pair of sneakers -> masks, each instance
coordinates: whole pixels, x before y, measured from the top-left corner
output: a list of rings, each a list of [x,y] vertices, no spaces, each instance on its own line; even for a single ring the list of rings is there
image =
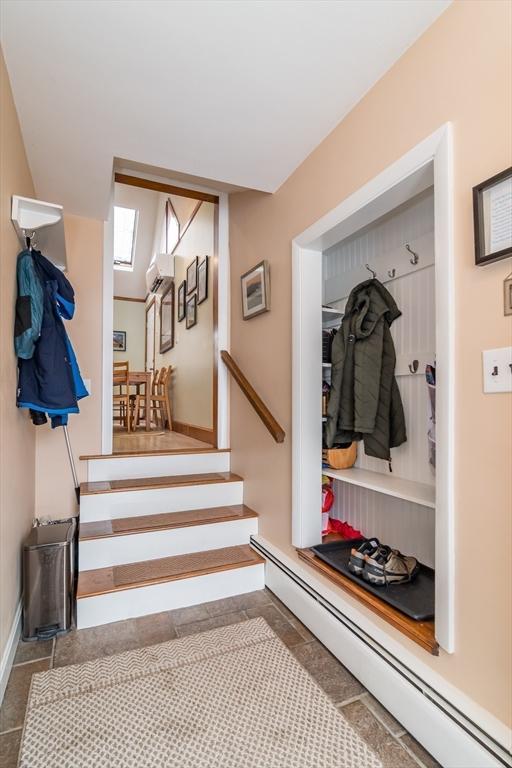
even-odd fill
[[[357,548],[352,548],[348,565],[349,570],[356,575],[377,586],[409,582],[415,577],[419,570],[419,564],[416,558],[404,555],[397,550],[381,544],[377,538],[365,539]]]

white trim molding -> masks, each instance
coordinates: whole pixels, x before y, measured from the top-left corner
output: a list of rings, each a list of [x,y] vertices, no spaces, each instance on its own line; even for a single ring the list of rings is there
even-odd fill
[[[0,705],[1,705],[12,667],[19,639],[21,634],[22,604],[21,599],[16,608],[11,627],[4,650],[3,651],[0,663]]]
[[[219,199],[218,221],[218,323],[216,345],[218,407],[217,428],[217,448],[229,448],[229,385],[228,374],[220,358],[220,350],[230,348],[230,263],[229,240],[229,197],[227,193],[199,185],[177,181],[152,174],[144,174],[128,169],[117,168],[116,172],[170,185],[175,184],[183,188],[217,195]],[[103,282],[103,350],[102,415],[102,455],[112,454],[112,391],[111,374],[113,357],[112,342],[113,320],[113,203],[114,177],[113,175],[109,221],[105,221],[104,230]]]
[[[512,766],[510,747],[512,736],[511,730],[445,679],[374,622],[370,613],[332,585],[328,585],[307,566],[261,537],[251,537],[251,544],[265,559],[265,584],[353,674],[445,768],[500,768]]]
[[[453,202],[452,133],[451,124],[447,123],[350,196],[293,240],[292,245],[293,281],[292,402],[292,540],[295,547],[309,547],[321,541],[320,515],[310,513],[318,508],[317,501],[320,495],[321,474],[319,457],[321,453],[321,388],[320,383],[321,355],[322,251],[434,184],[436,273],[436,356],[438,375],[436,391],[437,405],[436,556],[436,637],[441,647],[450,654],[455,650],[454,574],[455,570],[454,534],[454,391],[455,381],[454,332]]]

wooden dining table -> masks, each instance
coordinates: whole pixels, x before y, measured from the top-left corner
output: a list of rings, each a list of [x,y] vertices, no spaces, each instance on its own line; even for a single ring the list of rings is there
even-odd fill
[[[140,389],[141,385],[144,385],[145,413],[145,429],[148,433],[151,429],[151,391],[152,371],[129,371],[128,376],[128,386],[135,386],[138,394],[140,394]]]

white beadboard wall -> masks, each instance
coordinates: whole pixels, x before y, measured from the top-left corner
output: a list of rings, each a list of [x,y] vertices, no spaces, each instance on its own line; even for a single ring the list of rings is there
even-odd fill
[[[390,326],[397,356],[412,359],[431,358],[435,351],[435,278],[433,265],[422,268],[421,257],[416,270],[391,280],[383,269],[379,271],[379,258],[415,239],[426,237],[433,249],[434,235],[434,196],[431,188],[368,228],[325,251],[323,255],[324,286],[331,278],[358,268],[367,263],[371,266],[394,298],[403,315]],[[348,521],[367,535],[376,535],[385,542],[417,556],[423,563],[434,566],[435,511],[430,509],[339,481],[335,485],[336,499],[332,514],[336,518]],[[393,473],[398,477],[433,485],[436,479],[428,460],[427,428],[428,422],[428,395],[423,366],[417,374],[399,375],[397,379],[404,407],[408,438],[405,444],[392,450]],[[389,473],[387,462],[365,456],[363,444],[359,442],[356,466],[373,471]],[[347,297],[340,297],[332,306],[343,310]],[[404,258],[411,258],[406,252]]]

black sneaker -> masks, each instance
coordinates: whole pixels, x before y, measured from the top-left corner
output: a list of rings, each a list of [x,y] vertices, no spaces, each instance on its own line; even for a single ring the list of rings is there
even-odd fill
[[[398,550],[394,550],[387,546],[381,546],[371,554],[367,555],[363,574],[363,578],[373,585],[380,586],[385,586],[391,584],[406,583],[411,581],[417,574],[420,567],[416,558],[409,556],[402,555]]]
[[[379,539],[373,538],[364,540],[357,548],[352,548],[348,565],[348,569],[357,576],[362,576],[366,561],[366,557],[376,552],[380,546]]]

